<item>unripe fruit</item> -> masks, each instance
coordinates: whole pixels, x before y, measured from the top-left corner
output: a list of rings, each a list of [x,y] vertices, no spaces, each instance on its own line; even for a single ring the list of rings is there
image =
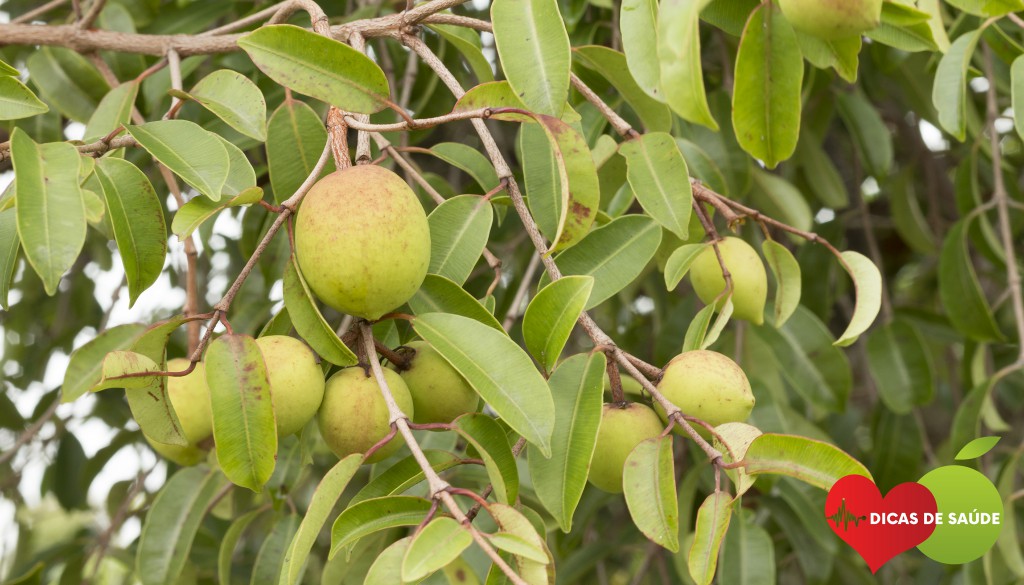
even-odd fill
[[[625,395],[642,396],[643,394],[643,387],[640,382],[631,376],[620,372],[620,380],[621,386]],[[604,378],[604,389],[607,393],[611,391],[610,378],[606,371]]]
[[[211,436],[213,430],[212,423],[212,411],[209,388],[206,381],[205,364],[200,361],[187,376],[167,376],[167,391],[172,406],[179,420],[186,441],[193,446]],[[176,358],[167,361],[167,371],[183,371],[189,367],[190,360],[183,358]]]
[[[642,404],[625,402],[627,403],[604,404],[594,453],[588,477],[588,481],[599,489],[611,493],[622,493],[623,468],[628,455],[643,440],[660,436],[665,426],[652,409]]]
[[[684,352],[672,359],[666,367],[657,388],[667,399],[680,408],[684,414],[698,418],[714,426],[730,422],[743,422],[749,417],[755,402],[748,379],[743,371],[733,360],[719,353],[706,350]],[[656,405],[659,416],[667,422],[665,412],[660,405]],[[677,434],[688,436],[677,427]],[[698,430],[705,436],[706,431],[698,426]]]
[[[279,437],[291,435],[301,430],[316,414],[323,399],[325,384],[323,372],[317,362],[315,354],[300,340],[287,336],[275,335],[255,339],[264,359],[271,388],[272,399]]]
[[[154,441],[147,436],[143,435],[146,440],[156,453],[173,462],[181,466],[190,466],[195,465],[205,460],[208,452],[200,447],[193,445],[189,445],[183,446],[179,445],[165,444]]]
[[[882,0],[779,0],[779,5],[786,18],[795,29],[826,40],[832,40],[854,36],[877,27],[881,21]]]
[[[318,413],[318,423],[321,434],[326,443],[340,459],[354,453],[364,453],[388,434],[390,430],[388,409],[374,375],[367,376],[362,367],[356,366],[342,369],[327,380],[324,398]],[[414,416],[414,405],[406,385],[399,375],[392,370],[384,369],[384,377],[399,408],[408,416]],[[404,442],[399,434],[366,461],[372,463],[385,459],[399,449]]]
[[[347,314],[373,320],[405,303],[419,289],[428,268],[431,248],[429,228],[424,210],[412,190],[393,172],[374,165],[360,165],[330,174],[315,184],[304,199],[299,209],[295,227],[295,254],[306,282],[317,296],[328,305]]]
[[[399,372],[408,389],[414,404],[415,423],[448,423],[463,414],[478,411],[480,402],[480,397],[458,372],[431,346],[426,341],[414,341],[406,345],[415,351],[408,363],[408,368]]]
[[[733,288],[732,296],[733,316],[761,326],[767,295],[767,275],[763,264],[757,252],[744,240],[734,237],[727,237],[717,243],[723,261],[731,276]],[[725,288],[725,282],[718,259],[713,246],[709,244],[693,262],[689,272],[692,285],[699,298],[706,304],[711,304]],[[724,299],[717,305],[718,310],[724,303]]]

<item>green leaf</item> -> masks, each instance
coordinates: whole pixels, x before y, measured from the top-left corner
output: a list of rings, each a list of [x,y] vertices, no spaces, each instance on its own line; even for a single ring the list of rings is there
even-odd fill
[[[194,197],[175,213],[171,227],[173,233],[183,240],[187,238],[206,221],[223,210],[228,208],[255,204],[262,199],[263,193],[259,187],[252,187],[229,199],[215,202],[203,197]]]
[[[658,28],[657,21],[658,5],[655,0],[622,0],[619,24],[623,49],[630,74],[648,95],[660,101],[665,99],[661,90],[660,65],[658,58],[659,45],[657,36]]]
[[[730,529],[725,538],[722,556],[722,569],[720,579],[725,583],[736,583],[746,585],[775,585],[777,568],[772,538],[766,530],[753,521],[753,511],[738,509],[736,521],[730,523]]]
[[[550,458],[545,457],[533,447],[529,447],[528,462],[530,475],[537,497],[566,533],[571,529],[573,516],[585,488],[600,423],[603,398],[603,379],[606,362],[603,352],[574,355],[560,364],[548,381],[554,401],[555,424],[552,439],[552,453]]]
[[[597,44],[573,48],[573,54],[577,61],[586,67],[599,73],[608,81],[637,114],[648,131],[667,132],[671,130],[672,113],[666,105],[652,98],[641,88],[630,74],[626,58],[622,53]]]
[[[338,516],[333,525],[330,558],[334,557],[340,550],[364,537],[379,531],[402,526],[417,526],[431,509],[431,502],[422,498],[407,496],[390,496],[366,500],[348,507]]]
[[[461,286],[466,282],[486,246],[493,220],[493,211],[490,203],[477,196],[469,195],[459,195],[443,202],[427,217],[430,229],[431,254],[428,272],[448,278]]]
[[[119,126],[127,124],[131,118],[132,109],[137,96],[139,87],[138,83],[131,81],[119,85],[106,94],[88,120],[84,134],[84,142],[91,142],[105,137]]]
[[[241,538],[247,527],[260,515],[267,510],[261,508],[257,508],[235,519],[228,528],[221,541],[218,556],[218,577],[220,583],[231,583],[232,558],[238,542]]]
[[[140,324],[126,324],[107,329],[72,353],[66,371],[62,388],[62,402],[71,402],[84,394],[102,378],[102,367],[104,358],[108,353],[129,347],[146,328]]]
[[[225,483],[221,472],[201,467],[183,469],[171,477],[157,495],[146,517],[138,544],[135,567],[137,576],[144,585],[176,585],[188,559],[189,553],[203,518]]]
[[[724,460],[728,463],[743,460],[751,442],[762,434],[761,430],[751,425],[740,422],[723,423],[715,428],[715,440],[714,445],[722,452]],[[743,467],[725,471],[735,486],[737,497],[742,496],[755,482],[756,478],[750,476]]]
[[[443,516],[435,518],[414,536],[404,556],[401,574],[403,582],[415,581],[425,577],[453,561],[472,544],[473,539],[468,529],[452,518]]]
[[[2,60],[0,60],[0,76],[8,77],[11,76],[16,77],[20,75],[20,71]]]
[[[483,460],[497,500],[511,504],[517,500],[519,486],[519,479],[515,456],[512,452],[506,432],[500,424],[486,414],[470,413],[458,417],[453,423],[453,429],[474,448]]]
[[[813,215],[811,209],[802,193],[791,183],[782,177],[755,168],[751,174],[754,184],[751,194],[752,203],[764,214],[777,219],[791,226],[807,231],[812,230]],[[804,241],[793,235],[793,240]]]
[[[229,167],[227,176],[221,190],[221,196],[237,196],[249,189],[257,188],[255,172],[245,153],[231,142],[216,134],[210,133],[219,140],[229,157]],[[262,197],[262,188],[260,191]]]
[[[679,552],[678,536],[679,524],[674,468],[672,435],[643,440],[633,449],[626,459],[623,478],[624,497],[631,517],[642,533],[655,543],[673,552]]]
[[[716,131],[720,128],[710,111],[704,86],[704,76],[701,63],[700,24],[700,12],[711,0],[663,0],[660,4],[657,21],[657,57],[660,64],[660,84],[664,99],[679,116],[690,122],[701,124]],[[645,34],[652,35],[652,29],[648,29]]]
[[[480,83],[494,82],[494,75],[490,63],[485,56],[482,50],[482,44],[478,33],[469,29],[453,25],[431,24],[427,26],[436,32],[447,42],[462,54]]]
[[[225,475],[234,483],[258,493],[274,471],[277,447],[277,432],[266,366],[259,348],[252,337],[239,334],[225,334],[210,343],[206,356],[206,377],[210,392],[214,433],[218,461]]]
[[[287,547],[298,526],[299,520],[298,516],[293,513],[282,518],[274,524],[270,532],[264,540],[260,548],[253,566],[250,585],[277,585]]]
[[[345,44],[293,25],[265,25],[239,38],[238,44],[249,56],[259,69],[274,81],[295,91],[323,101],[349,112],[368,114],[378,112],[386,107],[390,94],[387,79],[380,67],[365,55]]]
[[[796,157],[811,194],[824,206],[834,209],[846,209],[849,205],[849,198],[846,186],[837,168],[822,146],[820,138],[811,130],[805,126],[802,130],[796,153]]]
[[[1017,578],[1024,577],[1024,553],[1021,548],[1017,530],[1018,521],[1016,514],[1008,514],[1003,517],[1002,528],[996,544],[1007,566]],[[1018,469],[1024,451],[1019,449],[1009,456],[1001,471],[996,485],[1003,500],[1004,509],[1012,509],[1016,505],[1015,490],[1015,480],[1018,475]]]
[[[487,326],[504,333],[504,329],[494,316],[475,298],[454,282],[442,276],[432,274],[428,274],[420,288],[409,301],[409,306],[417,315],[434,312],[455,314],[475,320]]]
[[[550,391],[544,378],[538,373],[530,359],[522,349],[502,332],[466,317],[440,313],[429,313],[415,317],[413,324],[416,332],[433,346],[470,384],[511,428],[538,447],[545,457],[551,455],[551,439],[554,422],[553,404]]]
[[[1013,61],[1010,71],[1010,83],[1014,121],[1014,125],[1018,135],[1024,140],[1024,54]]]
[[[833,68],[844,80],[850,83],[856,83],[859,63],[859,55],[862,45],[862,39],[860,35],[830,40],[823,39],[800,31],[796,31],[797,37],[803,56],[815,66],[821,69]]]
[[[627,177],[630,185],[643,209],[664,227],[684,241],[688,238],[688,228],[692,211],[692,194],[686,162],[671,135],[659,132],[646,134],[638,138],[622,142],[618,152],[627,160]]]
[[[218,201],[228,175],[230,160],[229,155],[218,137],[192,122],[184,120],[162,120],[138,125],[131,125],[127,127],[128,132],[156,159],[194,188],[214,201]]]
[[[836,102],[838,111],[859,152],[860,158],[865,164],[866,170],[875,177],[880,179],[888,175],[894,159],[892,135],[875,106],[860,92],[844,92],[839,94]]]
[[[762,251],[775,279],[776,289],[773,311],[774,316],[773,323],[776,328],[781,327],[786,322],[796,309],[799,304],[801,293],[801,276],[800,267],[790,251],[784,246],[772,240],[765,240],[762,244]]]
[[[5,311],[9,310],[9,292],[18,262],[18,255],[21,245],[17,230],[16,209],[7,209],[0,212],[0,305]]]
[[[507,81],[494,81],[479,84],[468,91],[460,98],[453,109],[453,112],[463,112],[486,108],[508,108],[525,109],[524,105]],[[516,113],[496,113],[492,115],[492,119],[519,122],[529,122],[533,120],[530,116]]]
[[[74,121],[86,123],[103,97],[111,89],[95,66],[84,57],[71,49],[49,46],[43,46],[29,55],[26,61],[30,81],[39,91],[48,103],[53,105],[58,111]]]
[[[916,251],[927,254],[934,254],[937,248],[936,237],[924,215],[914,189],[912,169],[907,169],[890,182],[887,189],[889,196],[891,214],[896,230],[902,239]]]
[[[733,505],[733,500],[727,493],[716,491],[708,496],[698,509],[693,542],[688,554],[688,562],[689,574],[697,585],[710,585],[714,577],[718,562],[719,550],[729,528]]]
[[[36,95],[15,77],[3,76],[0,79],[0,120],[9,120],[29,117],[49,111],[49,107],[35,96]]]
[[[530,111],[556,117],[561,115],[568,97],[571,57],[569,40],[556,0],[495,0],[491,6],[491,18],[495,43],[503,71],[511,86]]]
[[[363,462],[363,456],[357,453],[348,456],[337,463],[324,475],[313,494],[310,503],[294,536],[283,558],[280,576],[280,585],[295,585],[301,581],[307,560],[319,534],[346,487]]]
[[[537,563],[548,563],[548,558],[546,552],[541,548],[536,547],[527,540],[519,536],[506,532],[500,532],[492,534],[488,534],[487,538],[495,548],[516,555]]]
[[[402,577],[402,563],[414,537],[410,536],[396,541],[380,552],[367,571],[363,585],[390,585],[398,583],[406,583]],[[418,583],[419,579],[411,582]]]
[[[262,142],[267,140],[266,113],[266,102],[257,85],[240,73],[222,68],[209,74],[197,83],[188,95],[231,127],[243,134]]]
[[[585,308],[593,308],[617,293],[629,284],[640,274],[656,252],[662,237],[661,227],[651,218],[639,215],[627,215],[616,219],[603,226],[592,231],[578,244],[557,256],[556,263],[564,275],[585,275],[594,277],[594,286]]]
[[[983,29],[979,29],[963,34],[955,40],[940,61],[935,76],[932,95],[932,101],[937,111],[941,127],[962,142],[966,136],[967,114],[967,86],[968,68]]]
[[[682,352],[692,351],[701,349],[704,344],[711,321],[715,313],[715,304],[711,304],[706,306],[699,311],[690,322],[686,331],[682,348]],[[731,298],[726,304],[731,306]]]
[[[549,575],[547,566],[550,562],[550,554],[547,550],[544,541],[528,518],[521,512],[510,506],[498,503],[494,503],[489,506],[488,510],[501,531],[510,533],[524,540],[531,548],[543,550],[549,555],[547,562],[539,562],[531,560],[527,556],[513,555],[514,562],[513,566],[524,580],[528,583],[546,584],[553,581],[553,575]],[[492,582],[489,577],[488,583]]]
[[[880,25],[864,33],[873,41],[891,46],[906,52],[928,51],[933,52],[944,52],[948,47],[948,39],[941,22],[936,26],[929,22],[931,15],[910,5],[897,2],[885,2],[882,7]],[[946,46],[940,50],[937,35],[941,35]],[[922,7],[926,4],[921,2]]]
[[[129,294],[129,307],[133,306],[140,294],[152,285],[161,274],[167,250],[167,236],[162,206],[147,176],[133,164],[122,159],[105,157],[98,160],[96,167],[96,175],[103,189],[103,196],[125,270]]]
[[[664,274],[667,290],[674,290],[678,284],[687,273],[692,264],[700,254],[706,248],[707,244],[701,243],[697,244],[687,244],[679,247],[670,255],[665,265]]]
[[[997,436],[988,436],[974,439],[958,451],[954,459],[959,461],[976,459],[984,455],[994,448],[1001,438]]]
[[[1012,12],[1024,10],[1024,4],[1019,0],[946,0],[948,4],[974,15],[986,17],[998,16],[1002,16]]]
[[[728,195],[729,188],[722,167],[718,161],[713,159],[703,147],[689,140],[677,138],[676,143],[687,162],[688,169],[692,177],[698,179],[711,189],[723,195]]]
[[[466,172],[483,190],[488,191],[496,187],[499,182],[496,171],[485,155],[477,149],[461,143],[451,142],[443,142],[430,147],[430,153],[444,161]]]
[[[327,140],[327,132],[319,115],[310,107],[301,101],[293,100],[285,100],[273,113],[268,123],[266,147],[268,168],[275,201],[280,204],[294,194],[316,166]],[[333,168],[333,162],[329,162],[323,172],[330,172]]]
[[[150,385],[142,388],[126,390],[126,395],[133,417],[145,435],[155,441],[168,444],[181,445],[187,444],[175,412],[171,404],[167,391],[167,377],[159,376]],[[182,315],[154,324],[139,335],[129,349],[147,357],[159,365],[161,370],[166,370],[166,348],[170,335],[189,319]]]
[[[931,355],[922,335],[909,321],[898,318],[872,332],[867,341],[867,354],[869,370],[874,380],[880,397],[888,408],[897,414],[908,414],[915,404],[926,404],[932,399],[933,383]]]
[[[940,252],[938,276],[939,284],[939,297],[951,323],[959,332],[976,341],[1000,341],[1004,338],[995,321],[990,306],[984,295],[968,249],[968,229],[972,218],[966,218],[959,221],[948,231]]]
[[[354,353],[338,337],[334,330],[326,321],[315,304],[314,298],[300,273],[293,255],[285,268],[283,283],[284,302],[296,331],[320,357],[329,362],[343,367],[356,364],[358,360]]]
[[[403,493],[425,479],[425,475],[414,455],[409,456],[389,466],[366,484],[349,502],[350,506],[366,500]],[[435,472],[439,473],[459,465],[463,460],[450,452],[434,449],[424,449],[424,456],[431,465]]]
[[[51,296],[55,294],[62,275],[73,265],[83,246],[87,229],[84,200],[79,182],[80,155],[72,145],[63,143],[36,144],[22,129],[16,128],[11,135],[11,155],[18,182],[18,191],[16,211],[17,229],[26,258],[42,280],[47,294]]]
[[[752,475],[767,473],[789,476],[828,491],[835,482],[847,475],[856,474],[871,478],[870,472],[858,461],[840,449],[830,444],[800,436],[765,433],[754,440],[747,449],[744,459],[746,472]]]
[[[100,379],[88,389],[91,393],[113,388],[137,389],[151,385],[158,376],[153,375],[125,377],[130,374],[161,371],[161,366],[146,356],[130,351],[115,350],[104,356],[100,369]]]
[[[799,135],[803,70],[803,60],[795,32],[776,7],[762,3],[751,15],[741,38],[736,61],[732,119],[737,139],[742,149],[762,161],[769,169],[790,157],[795,149]]]
[[[524,314],[522,330],[526,347],[547,372],[552,370],[567,342],[573,328],[591,294],[594,282],[594,278],[587,276],[567,276],[545,286],[529,304]]]

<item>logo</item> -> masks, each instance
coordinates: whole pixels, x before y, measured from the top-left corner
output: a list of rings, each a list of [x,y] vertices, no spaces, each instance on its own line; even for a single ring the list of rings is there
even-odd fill
[[[933,560],[947,564],[962,564],[979,558],[995,544],[1001,529],[1003,505],[998,491],[989,479],[974,469],[959,465],[948,465],[930,471],[917,482],[908,482],[896,486],[883,497],[873,481],[862,475],[847,475],[833,485],[826,500],[825,517],[830,527],[841,539],[855,549],[866,562],[873,573],[898,554],[915,547]],[[986,437],[971,442],[956,455],[958,460],[975,459],[994,447],[999,438]]]

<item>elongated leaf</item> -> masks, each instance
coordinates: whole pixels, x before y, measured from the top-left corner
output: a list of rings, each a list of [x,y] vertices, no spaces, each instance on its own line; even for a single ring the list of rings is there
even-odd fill
[[[845,80],[850,83],[856,83],[859,64],[859,55],[862,45],[862,37],[858,35],[837,39],[823,39],[800,31],[796,31],[799,44],[804,58],[815,66],[822,69],[832,68]]]
[[[664,272],[666,286],[668,290],[673,290],[687,273],[692,264],[700,254],[706,248],[707,244],[687,244],[679,247],[671,254],[666,262]]]
[[[980,437],[973,440],[958,451],[954,459],[958,461],[976,459],[988,453],[999,441],[1001,437],[995,436],[989,436],[987,437]]]
[[[343,367],[353,365],[358,361],[355,355],[338,337],[334,330],[326,321],[317,307],[310,291],[302,278],[294,257],[285,266],[283,286],[285,303],[294,326],[298,333],[320,357],[329,362]]]
[[[185,120],[162,120],[139,125],[131,125],[127,127],[128,132],[155,158],[193,187],[214,201],[218,201],[228,175],[230,159],[226,150],[219,139],[196,124]]]
[[[661,227],[653,220],[645,216],[627,215],[616,219],[588,234],[579,244],[557,256],[556,262],[564,275],[586,275],[594,277],[594,286],[585,308],[590,309],[616,294],[635,279],[654,255],[660,243],[662,235]]]
[[[121,125],[127,124],[131,117],[132,108],[138,93],[139,84],[133,81],[119,85],[106,94],[90,117],[84,133],[84,141],[89,142],[103,138]]]
[[[453,25],[433,24],[427,26],[436,32],[452,46],[461,53],[472,70],[479,83],[493,82],[494,78],[494,73],[491,65],[483,53],[480,37],[476,32],[469,29]]]
[[[280,577],[280,585],[294,585],[300,582],[309,555],[321,530],[335,506],[342,493],[363,462],[363,456],[357,453],[348,456],[337,463],[326,473],[314,492],[308,508],[283,558]]]
[[[573,48],[573,54],[576,60],[588,68],[599,73],[608,80],[615,89],[638,115],[648,131],[667,132],[671,130],[671,112],[667,106],[651,97],[641,88],[630,74],[626,57],[621,53],[610,48],[596,45]]]
[[[275,110],[268,123],[266,148],[269,173],[275,200],[279,204],[291,196],[312,172],[315,167],[327,141],[327,132],[318,114],[305,103],[295,100],[287,100]],[[324,172],[333,171],[333,162],[329,162]]]
[[[765,433],[754,440],[747,450],[744,458],[746,472],[752,475],[767,473],[786,475],[828,491],[834,483],[846,475],[857,474],[871,478],[870,472],[858,461],[840,449],[830,444],[800,436]]]
[[[626,459],[623,478],[624,495],[629,512],[635,524],[650,540],[673,552],[678,552],[679,546],[678,538],[679,524],[672,445],[673,441],[672,435],[641,441],[632,451]]]
[[[350,112],[369,114],[385,109],[390,93],[388,83],[383,71],[368,57],[345,44],[293,25],[265,25],[239,39],[238,44],[261,70],[277,83]]]
[[[262,189],[256,186],[256,176],[252,165],[242,150],[229,141],[218,135],[210,133],[217,138],[229,156],[229,170],[221,190],[221,195],[232,197],[239,195],[249,189],[260,189],[262,197]]]
[[[682,348],[682,352],[697,350],[701,349],[704,344],[710,325],[715,313],[715,304],[711,304],[706,306],[699,311],[690,322],[687,328]]]
[[[889,409],[898,414],[908,414],[915,404],[924,404],[930,401],[933,393],[933,382],[931,357],[922,335],[909,321],[897,319],[892,322],[872,332],[867,341],[868,365],[881,399]]]
[[[762,244],[762,251],[776,281],[776,291],[773,310],[774,316],[773,324],[776,328],[783,326],[799,305],[801,294],[801,276],[800,267],[790,251],[784,246],[772,240],[765,240]]]
[[[445,201],[427,217],[430,228],[431,254],[428,272],[446,277],[461,286],[466,282],[486,245],[493,221],[493,213],[491,205],[479,197],[468,195],[460,195]]]
[[[0,60],[0,76],[8,77],[12,76],[16,77],[20,75],[20,71],[2,60]]]
[[[519,536],[506,532],[500,532],[488,535],[488,539],[496,548],[538,563],[547,563],[548,559],[547,555],[543,549],[535,547],[531,542]]]
[[[751,195],[752,202],[763,213],[771,217],[778,218],[789,225],[808,231],[812,229],[813,215],[805,197],[793,184],[780,176],[755,169],[751,174],[754,180]],[[793,235],[792,241],[803,241]]]
[[[538,448],[546,457],[551,455],[551,439],[554,422],[553,402],[547,384],[522,349],[503,333],[467,317],[440,313],[429,313],[417,316],[413,323],[415,330],[426,340],[459,372],[510,427]]]
[[[507,532],[523,539],[531,548],[544,550],[549,555],[546,563],[536,562],[525,556],[515,555],[513,567],[526,582],[531,584],[535,583],[542,585],[553,582],[553,574],[549,573],[550,554],[546,548],[543,538],[538,534],[537,530],[524,513],[510,506],[498,503],[489,506],[489,511],[501,531]],[[492,582],[489,575],[488,583]]]
[[[402,576],[402,567],[405,555],[414,537],[410,536],[397,540],[382,550],[367,571],[363,585],[388,585],[405,582]],[[417,583],[422,580],[415,580],[410,583]]]
[[[765,529],[753,522],[753,513],[747,510],[737,510],[736,522],[731,522],[724,544],[721,573],[721,581],[731,583],[740,583],[744,585],[775,585],[777,569],[772,538]]]
[[[881,275],[878,269],[870,259],[860,253],[851,251],[846,251],[841,254],[845,262],[844,267],[853,280],[856,292],[856,300],[854,313],[846,330],[835,343],[836,346],[843,347],[850,345],[873,323],[880,309],[883,283]]]
[[[742,461],[751,442],[763,433],[757,427],[741,422],[722,423],[715,428],[715,446],[722,452],[724,460],[728,462]],[[743,467],[732,470],[725,470],[735,486],[737,497],[741,496],[752,486],[756,479],[748,474]]]
[[[250,585],[278,585],[278,576],[282,573],[283,562],[287,552],[288,545],[296,531],[300,520],[297,515],[293,513],[281,518],[273,527],[261,546],[253,567]]]
[[[189,96],[237,131],[256,140],[265,141],[267,137],[266,118],[266,104],[263,96],[256,84],[240,73],[222,68],[209,74],[197,83],[189,93]]]
[[[255,204],[262,198],[263,192],[259,187],[253,187],[245,190],[241,193],[229,199],[215,202],[203,197],[195,197],[188,202],[175,213],[171,227],[173,233],[183,240],[187,238],[206,221],[221,211],[228,208]]]
[[[510,108],[525,109],[524,105],[507,81],[491,81],[493,82],[482,83],[468,90],[458,101],[453,109],[454,112],[470,111],[483,108]],[[492,115],[492,119],[520,122],[529,122],[533,119],[530,116],[516,113],[497,113]]]
[[[442,276],[432,274],[428,274],[420,288],[413,297],[409,300],[409,304],[416,315],[435,312],[455,314],[470,318],[499,331],[504,331],[497,319],[478,301],[456,283]]]
[[[663,97],[673,110],[685,120],[703,125],[717,131],[718,125],[710,111],[704,87],[704,78],[701,62],[701,51],[699,27],[701,11],[711,0],[663,0],[659,6],[657,24],[657,55],[660,66],[660,80]]]
[[[3,76],[0,80],[0,120],[9,120],[29,117],[49,111],[49,107],[44,103],[27,87],[15,77]]]
[[[1012,106],[1014,115],[1014,125],[1018,135],[1024,139],[1024,55],[1013,61],[1010,72],[1011,77],[1010,82],[1012,102]]]
[[[955,40],[940,61],[936,72],[932,95],[932,101],[938,113],[940,126],[962,142],[966,136],[967,112],[967,84],[968,68],[983,29],[977,29],[963,34]]]
[[[474,448],[483,460],[496,497],[500,501],[511,504],[515,502],[518,496],[519,480],[516,461],[504,429],[494,419],[484,414],[471,413],[460,416],[453,422],[454,430]]]
[[[658,6],[656,0],[623,0],[620,10],[620,28],[623,48],[629,71],[640,87],[650,96],[664,102],[665,98],[661,89],[658,32],[657,20]]]
[[[996,544],[1007,566],[1018,579],[1024,577],[1024,553],[1021,548],[1017,530],[1018,522],[1016,514],[1004,514],[1002,528]],[[1015,487],[1015,479],[1018,475],[1018,471],[1022,456],[1024,452],[1018,449],[1015,453],[1011,454],[1001,471],[996,485],[1003,500],[1004,509],[1012,509],[1016,504],[1016,499],[1013,495]]]
[[[762,3],[750,16],[741,39],[736,61],[732,119],[737,139],[742,148],[770,168],[791,156],[795,149],[799,134],[803,72],[803,61],[796,35],[790,25],[775,6]]]
[[[799,163],[811,195],[825,206],[834,209],[843,209],[849,206],[849,198],[845,184],[835,164],[829,157],[822,146],[822,140],[810,129],[805,126],[802,130],[796,153],[796,159]]]
[[[21,247],[20,238],[17,232],[16,210],[12,209],[0,210],[0,305],[5,311],[9,309],[9,292],[18,262],[18,253]]]
[[[109,352],[125,349],[130,346],[139,335],[147,328],[142,324],[126,324],[107,329],[73,352],[67,367],[62,388],[62,402],[71,402],[84,394],[101,379],[103,359]]]
[[[402,566],[402,582],[408,582],[423,578],[453,561],[472,544],[473,539],[466,527],[450,517],[437,517],[414,536],[405,554]]]
[[[682,240],[689,237],[688,228],[692,211],[692,194],[686,162],[671,135],[659,132],[647,134],[639,138],[623,142],[619,149],[620,154],[626,159],[628,181],[640,204],[649,215]]]
[[[883,178],[888,174],[894,160],[892,135],[875,107],[863,94],[859,93],[841,93],[837,101],[838,111],[853,139],[868,172],[878,178]]]
[[[947,0],[949,4],[969,13],[980,16],[988,17],[993,16],[1001,16],[1011,12],[1024,10],[1024,4],[1019,0]]]
[[[350,506],[369,499],[400,494],[426,479],[425,474],[414,456],[411,455],[391,465],[374,478],[349,501]],[[440,473],[459,464],[461,459],[449,452],[435,449],[424,449],[424,455],[436,473]]]
[[[716,491],[708,496],[698,509],[693,542],[688,554],[688,562],[689,574],[697,585],[711,585],[717,567],[719,550],[728,530],[732,513],[733,502],[731,497],[725,492]]]
[[[523,323],[523,335],[527,349],[547,372],[554,367],[566,343],[577,320],[591,294],[594,282],[594,278],[587,276],[567,276],[545,286],[529,304],[524,314]]]
[[[144,585],[176,585],[187,560],[193,541],[208,508],[224,485],[223,475],[218,471],[202,467],[194,467],[181,470],[169,479],[155,499],[146,517],[139,541],[136,558],[136,575]]]
[[[154,283],[162,271],[167,249],[166,244],[167,235],[162,206],[147,176],[133,164],[122,159],[105,157],[99,160],[96,166],[96,175],[103,189],[103,196],[125,270],[129,294],[129,308],[133,305],[141,293]]]
[[[483,153],[465,144],[453,142],[443,142],[430,147],[430,153],[444,161],[464,171],[472,177],[483,190],[488,191],[496,187],[499,181],[496,171]]]
[[[145,435],[157,442],[176,445],[187,445],[186,441],[176,414],[171,404],[167,390],[167,378],[159,376],[149,386],[126,390],[126,396],[133,417]],[[159,365],[161,370],[166,370],[166,349],[170,335],[188,320],[185,316],[179,315],[153,325],[140,334],[129,347],[131,351],[144,355]]]
[[[560,116],[565,106],[568,95],[571,60],[569,39],[556,0],[495,0],[491,6],[491,19],[494,31],[495,43],[504,73],[511,86],[531,111],[552,116]]]
[[[896,230],[902,239],[915,250],[927,254],[934,254],[938,247],[937,239],[922,210],[913,185],[911,169],[907,169],[890,182],[888,189],[892,217]]]
[[[210,391],[214,436],[216,444],[218,461],[225,475],[234,483],[259,493],[274,470],[277,447],[277,432],[266,366],[259,348],[252,337],[238,334],[226,334],[211,342],[206,354],[206,376]]]
[[[129,351],[115,350],[104,356],[100,371],[100,379],[88,390],[95,392],[113,388],[137,389],[151,385],[158,376],[149,375],[143,376],[134,376],[133,374],[160,371],[160,366],[147,356]]]
[[[1004,339],[993,317],[992,311],[982,291],[968,248],[968,230],[971,219],[963,219],[955,224],[946,235],[939,257],[939,293],[942,304],[952,325],[961,333],[977,341],[991,341]]]
[[[68,48],[49,46],[43,46],[31,53],[26,60],[26,64],[31,82],[39,91],[42,96],[61,113],[74,121],[85,123],[110,88],[95,66],[83,56]]]
[[[218,577],[220,583],[231,583],[231,578],[232,560],[236,546],[248,526],[262,514],[265,510],[258,508],[243,515],[234,520],[228,528],[222,539],[218,555]]]
[[[16,127],[11,137],[11,153],[18,184],[16,214],[18,234],[27,259],[42,280],[48,296],[55,294],[62,275],[72,266],[84,244],[86,227],[84,198],[79,183],[80,156],[74,147],[65,143],[36,144],[25,132]]]
[[[337,517],[332,529],[332,540],[330,556],[332,558],[344,547],[378,531],[401,526],[415,526],[421,522],[431,507],[430,502],[422,498],[406,496],[392,496],[367,500],[348,507]]]

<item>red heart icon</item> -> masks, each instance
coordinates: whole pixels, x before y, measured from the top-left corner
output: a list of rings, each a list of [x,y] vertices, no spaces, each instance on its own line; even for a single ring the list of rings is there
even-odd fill
[[[909,482],[895,486],[883,499],[877,486],[867,477],[860,475],[847,475],[835,483],[829,492],[825,506],[825,515],[832,530],[862,556],[873,573],[893,557],[925,541],[935,529],[934,522],[925,523],[927,514],[934,518],[937,508],[933,494],[921,484]]]

